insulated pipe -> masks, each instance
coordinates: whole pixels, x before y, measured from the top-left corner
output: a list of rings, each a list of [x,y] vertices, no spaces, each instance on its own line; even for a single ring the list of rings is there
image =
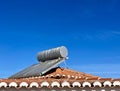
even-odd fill
[[[60,46],[62,47],[59,47],[51,49],[45,51],[39,52],[37,57],[38,61],[44,62],[44,61],[60,58],[58,57],[62,58],[66,58],[68,54],[68,51],[66,47],[64,46]]]

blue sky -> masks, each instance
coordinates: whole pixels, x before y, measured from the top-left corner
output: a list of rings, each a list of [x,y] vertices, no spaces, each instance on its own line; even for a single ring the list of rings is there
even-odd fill
[[[66,61],[67,65],[62,62],[61,66],[66,67],[79,71],[85,72],[104,77],[110,77],[119,78],[120,76],[120,19],[120,0],[1,0],[0,3],[0,78],[7,77],[35,63],[38,63],[36,56],[38,52],[47,49],[63,45],[67,47],[69,51],[69,60]]]

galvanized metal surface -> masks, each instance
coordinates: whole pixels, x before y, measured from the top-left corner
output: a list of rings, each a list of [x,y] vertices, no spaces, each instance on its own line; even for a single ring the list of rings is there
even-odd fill
[[[62,47],[59,47],[51,49],[41,52],[39,52],[37,57],[38,61],[42,61],[43,62],[47,60],[47,61],[50,60],[56,59],[60,57],[61,58],[66,58],[68,54],[68,51],[66,47],[64,46],[60,46]]]

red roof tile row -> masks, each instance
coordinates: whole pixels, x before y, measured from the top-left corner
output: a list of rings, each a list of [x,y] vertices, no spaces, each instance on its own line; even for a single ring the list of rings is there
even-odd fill
[[[120,86],[120,79],[104,78],[100,78],[102,77],[95,76],[81,72],[79,72],[63,68],[62,68],[56,67],[58,68],[55,68],[48,72],[44,75],[43,76],[31,77],[27,78],[15,79],[0,79],[0,88],[3,87],[7,88],[8,87],[13,87],[18,88],[25,87],[29,88],[36,87],[38,88],[46,86],[47,87],[66,87],[64,86],[71,87],[87,87],[85,86],[91,87],[100,86],[98,87],[111,86],[109,87],[114,86]]]

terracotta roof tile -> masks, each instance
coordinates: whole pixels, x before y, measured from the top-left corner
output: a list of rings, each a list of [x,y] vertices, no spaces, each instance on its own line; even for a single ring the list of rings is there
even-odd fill
[[[90,74],[82,73],[84,72],[79,72],[68,69],[58,67],[56,68],[55,68],[51,70],[44,75],[43,76],[31,77],[27,78],[13,79],[0,79],[0,88],[3,87],[17,86],[18,87],[25,86],[29,88],[30,87],[34,86],[38,87],[45,86],[52,87],[56,85],[57,83],[57,86],[61,87],[62,86],[69,86],[73,87],[77,85],[77,86],[81,87],[92,86],[110,86],[114,85],[112,86],[120,85],[120,79],[105,78],[101,78],[97,76],[94,76]]]

